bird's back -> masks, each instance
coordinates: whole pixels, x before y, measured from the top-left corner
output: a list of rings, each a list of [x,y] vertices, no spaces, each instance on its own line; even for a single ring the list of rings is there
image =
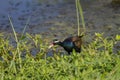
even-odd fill
[[[76,46],[80,48],[82,44],[82,40],[81,37],[83,36],[72,36],[74,37],[70,37],[64,40],[63,42],[73,42],[75,45]]]
[[[63,43],[63,47],[68,53],[72,52],[72,51],[74,48],[76,52],[80,52],[81,50],[81,45],[82,43],[81,36],[73,36],[75,37],[70,37],[64,40]]]

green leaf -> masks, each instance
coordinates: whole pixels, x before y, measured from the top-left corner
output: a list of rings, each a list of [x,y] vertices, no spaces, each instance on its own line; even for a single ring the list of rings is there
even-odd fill
[[[116,40],[120,40],[120,35],[116,35],[116,39],[115,37]]]
[[[96,33],[94,34],[98,37],[102,37],[103,35],[103,33]]]
[[[78,60],[75,60],[75,66],[78,66]]]

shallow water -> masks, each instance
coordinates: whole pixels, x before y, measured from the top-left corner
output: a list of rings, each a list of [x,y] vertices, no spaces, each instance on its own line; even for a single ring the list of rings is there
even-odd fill
[[[8,19],[8,15],[10,16],[14,25],[15,29],[18,33],[22,32],[22,30],[25,26],[26,22],[27,24],[27,19],[30,17],[29,27],[30,25],[33,29],[35,25],[41,24],[47,20],[57,16],[59,14],[56,8],[59,7],[59,4],[63,3],[63,0],[59,0],[56,2],[55,0],[51,0],[53,1],[51,2],[48,0],[2,0],[0,3],[0,30],[3,31],[9,31],[7,32],[11,31],[11,27],[10,27]],[[33,32],[35,33],[41,31],[43,31],[47,28],[40,28],[39,31],[37,31],[38,29]],[[48,25],[47,27],[49,27]]]
[[[62,24],[64,20],[65,22],[69,21],[69,19],[75,23],[77,21],[74,18],[72,19],[71,15],[69,15],[70,10],[73,10],[73,13],[71,14],[75,15],[75,5],[74,1],[70,0],[69,1],[61,0],[2,0],[0,4],[0,31],[10,32],[12,31],[8,18],[8,14],[11,18],[15,29],[18,33],[21,33],[26,24],[28,19],[30,18],[30,20],[27,27],[26,32],[31,33],[32,30],[32,33],[39,33],[44,32],[49,30],[49,28],[56,26],[63,26],[67,24],[67,23]],[[85,0],[81,1],[86,3],[84,4],[87,5],[86,2],[90,2],[90,0]],[[70,9],[67,8],[71,7],[70,8]],[[68,16],[65,15],[68,14]],[[66,8],[68,9],[65,9]]]

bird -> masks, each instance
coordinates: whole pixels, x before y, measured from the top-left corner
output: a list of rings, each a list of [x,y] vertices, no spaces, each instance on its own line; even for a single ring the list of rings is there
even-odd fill
[[[69,37],[62,41],[57,40],[59,39],[54,39],[52,43],[53,44],[50,44],[49,48],[51,48],[56,45],[58,45],[64,48],[66,52],[67,50],[68,54],[72,54],[71,53],[73,50],[74,48],[75,52],[79,52],[80,54],[81,50],[82,40],[83,35],[80,36],[75,36]]]

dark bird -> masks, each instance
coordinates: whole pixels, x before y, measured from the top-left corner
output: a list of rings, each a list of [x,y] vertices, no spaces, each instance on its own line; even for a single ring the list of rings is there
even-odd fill
[[[82,36],[72,36],[74,37],[69,37],[67,38],[63,41],[62,42],[56,39],[54,39],[52,43],[49,47],[50,48],[54,46],[54,45],[58,45],[64,48],[68,53],[69,55],[73,50],[73,49],[77,52],[79,52],[80,54],[81,51],[82,39],[81,40]]]

